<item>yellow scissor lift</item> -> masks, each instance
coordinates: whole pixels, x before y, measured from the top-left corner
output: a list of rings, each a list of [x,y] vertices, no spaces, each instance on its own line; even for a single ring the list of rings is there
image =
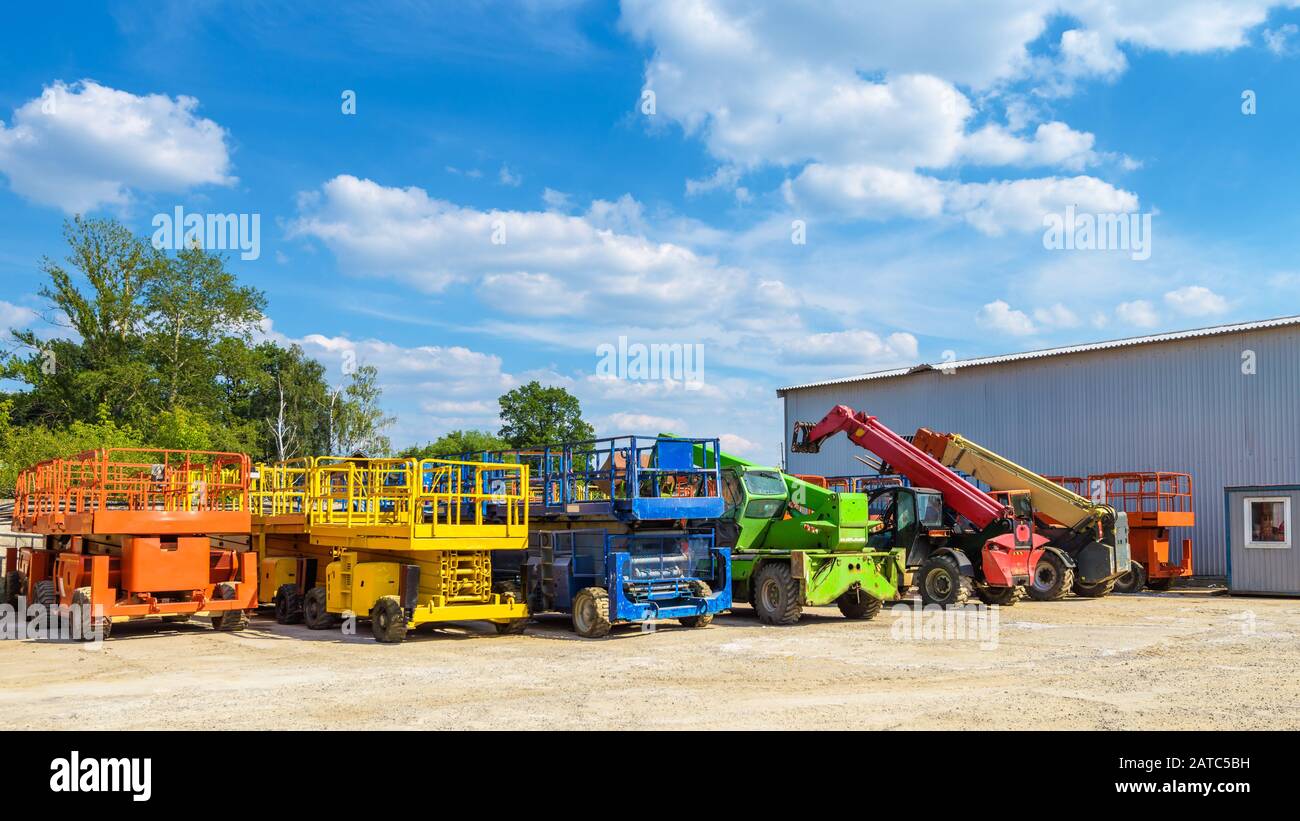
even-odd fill
[[[314,457],[256,466],[252,486],[253,538],[259,557],[259,602],[273,606],[280,623],[305,622],[311,629],[328,629],[349,615],[369,617],[376,640],[400,643],[408,630],[432,622],[488,620],[502,633],[521,633],[528,620],[527,608],[509,585],[493,588],[491,550],[524,550],[528,539],[528,465],[429,459]]]

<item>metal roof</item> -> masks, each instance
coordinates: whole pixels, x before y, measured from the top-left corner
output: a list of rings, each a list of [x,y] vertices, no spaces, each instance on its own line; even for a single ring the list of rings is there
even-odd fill
[[[1300,325],[1300,315],[1295,315],[1251,322],[1225,325],[1076,345],[1027,351],[1018,353],[945,362],[938,365],[923,364],[777,388],[777,395],[782,396],[789,391],[840,384],[861,382],[903,376],[918,372],[946,369],[956,369],[1065,355],[1208,336],[1214,336],[1291,325]]]

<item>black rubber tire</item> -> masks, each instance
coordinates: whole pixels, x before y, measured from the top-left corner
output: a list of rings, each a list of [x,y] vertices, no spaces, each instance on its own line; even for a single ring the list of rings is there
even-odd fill
[[[35,583],[33,590],[33,595],[36,603],[48,607],[58,604],[57,588],[53,580],[42,580]]]
[[[1124,594],[1140,593],[1147,583],[1147,573],[1145,567],[1139,562],[1131,560],[1130,570],[1116,579],[1114,585],[1114,592]]]
[[[303,608],[303,621],[309,629],[316,630],[331,629],[335,624],[335,614],[329,613],[326,608],[327,604],[326,588],[322,586],[317,586],[308,591],[304,597]]]
[[[299,592],[296,584],[283,584],[277,591],[273,599],[275,619],[278,624],[297,624],[303,622],[303,595]]]
[[[608,592],[603,588],[590,587],[580,590],[575,596],[572,603],[572,620],[574,631],[585,638],[600,638],[608,635],[612,627],[609,612]]]
[[[779,561],[765,563],[754,576],[752,582],[751,602],[761,622],[773,625],[790,625],[798,622],[802,612],[802,606],[799,583],[793,578],[789,565]]]
[[[516,635],[524,633],[530,620],[526,617],[502,622],[494,622],[495,631],[501,635]],[[513,581],[503,581],[493,584],[492,593],[505,597],[509,597],[512,601],[517,603],[522,599],[518,586]]]
[[[26,591],[27,581],[24,575],[18,571],[12,571],[6,574],[4,582],[4,596],[0,601],[16,609],[17,607],[17,601],[20,596],[26,597]]]
[[[370,614],[372,633],[377,642],[384,643],[399,643],[405,640],[408,628],[407,617],[401,606],[399,597],[391,595],[380,597],[373,607]]]
[[[1076,578],[1073,587],[1073,591],[1076,596],[1087,598],[1100,598],[1109,595],[1113,590],[1115,586],[1115,579],[1092,585],[1087,585],[1081,582]]]
[[[71,604],[79,607],[78,617],[81,624],[81,641],[88,641],[110,638],[112,623],[108,618],[101,618],[97,620],[94,618],[92,602],[92,587],[82,587],[74,590],[71,599]]]
[[[947,555],[940,554],[931,556],[922,563],[917,574],[917,583],[923,605],[935,604],[944,607],[965,605],[972,591],[972,583],[969,577],[963,576],[956,560]]]
[[[843,616],[848,619],[855,620],[871,620],[879,614],[883,607],[883,600],[874,597],[864,591],[859,589],[847,591],[836,599],[836,604]]]
[[[242,631],[248,624],[248,618],[245,610],[227,610],[210,617],[214,630],[226,632]],[[224,601],[234,600],[236,594],[236,589],[233,583],[219,583],[214,589],[214,599]]]
[[[712,613],[678,617],[679,623],[685,627],[694,629],[708,627],[712,622],[714,617]],[[691,583],[694,595],[698,597],[707,598],[712,595],[712,590],[707,583],[698,580]]]
[[[1146,580],[1146,587],[1152,590],[1161,592],[1170,590],[1174,585],[1176,578],[1171,576],[1152,579],[1148,577]]]
[[[980,601],[987,605],[993,605],[1009,607],[1014,605],[1025,596],[1025,588],[1019,585],[1011,587],[992,587],[978,583],[974,589]]]
[[[1072,590],[1075,580],[1075,570],[1058,554],[1052,551],[1045,551],[1036,566],[1027,591],[1028,596],[1037,601],[1056,601],[1064,598]]]

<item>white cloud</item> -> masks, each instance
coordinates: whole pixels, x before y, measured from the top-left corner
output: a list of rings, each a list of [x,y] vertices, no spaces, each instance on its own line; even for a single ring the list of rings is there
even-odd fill
[[[30,308],[14,304],[4,300],[0,300],[0,334],[7,338],[9,331],[25,329],[35,323],[39,317],[36,311]]]
[[[1159,324],[1160,320],[1152,304],[1145,300],[1136,300],[1122,303],[1116,307],[1116,315],[1122,323],[1140,328],[1152,328]]]
[[[233,185],[226,131],[214,121],[196,116],[198,101],[192,97],[155,94],[140,96],[86,80],[70,85],[58,81],[45,88],[42,96],[25,103],[15,111],[10,127],[0,123],[0,167],[15,192],[37,202],[62,208],[66,213],[87,212],[104,205],[123,206],[131,200],[132,192],[182,192],[204,184]]]
[[[291,235],[318,238],[337,255],[345,272],[356,276],[397,278],[427,292],[438,292],[457,280],[477,284],[481,297],[503,312],[527,316],[559,316],[590,307],[606,311],[601,319],[644,318],[646,311],[673,309],[679,321],[735,304],[734,295],[749,278],[743,272],[675,243],[654,241],[631,232],[643,225],[639,203],[627,196],[613,202],[596,201],[585,216],[536,211],[482,211],[431,198],[420,187],[392,188],[344,174],[325,183],[319,190],[301,198],[302,215],[291,225]],[[494,233],[504,241],[493,243]]]
[[[781,343],[780,356],[783,362],[832,365],[847,372],[859,372],[916,363],[919,359],[918,341],[912,334],[901,332],[893,333],[882,339],[878,334],[865,330],[850,330],[837,332],[817,333],[793,337]]]
[[[760,446],[752,441],[736,434],[724,433],[719,436],[719,446],[723,452],[749,458],[756,458],[761,450]]]
[[[1067,205],[1074,205],[1079,212],[1103,213],[1132,212],[1138,209],[1137,195],[1090,176],[1077,176],[1070,178],[1051,178],[964,184],[951,188],[947,209],[960,216],[982,233],[996,237],[1008,230],[1042,231],[1045,214],[1063,212]]]
[[[616,412],[605,418],[601,431],[606,435],[641,434],[657,434],[661,432],[680,433],[686,429],[686,424],[682,419],[639,413]]]
[[[976,322],[980,327],[1015,336],[1024,336],[1036,333],[1037,329],[1033,322],[1024,312],[1013,309],[1007,302],[1000,300],[985,304],[976,315]]]
[[[1275,55],[1282,56],[1290,53],[1290,40],[1300,29],[1296,24],[1288,23],[1273,29],[1265,29],[1262,34],[1263,41],[1267,49]]]
[[[836,166],[816,163],[806,166],[795,180],[787,182],[784,188],[785,199],[793,206],[810,206],[821,212],[872,219],[886,219],[893,216],[925,218],[938,216],[942,211],[945,199],[944,184],[936,179],[909,171],[898,171],[877,166],[861,165]]]
[[[1059,302],[1047,307],[1035,309],[1033,314],[1035,321],[1050,329],[1078,327],[1081,323],[1077,315],[1065,305]]]
[[[542,199],[548,210],[567,212],[573,207],[572,199],[569,194],[546,187],[543,191]]]
[[[521,184],[523,179],[521,175],[512,172],[504,163],[500,168],[498,174],[498,179],[501,184],[513,187],[517,187]]]
[[[868,15],[853,3],[749,3],[742,0],[623,0],[621,25],[636,39],[654,48],[644,72],[644,87],[657,93],[656,124],[666,119],[697,139],[723,164],[711,179],[687,181],[689,194],[741,183],[744,173],[767,165],[799,169],[785,188],[787,197],[841,211],[841,218],[939,217],[939,202],[1017,197],[1024,189],[1000,189],[1010,183],[995,179],[972,187],[942,181],[931,172],[974,164],[1013,168],[1057,168],[1076,173],[1104,158],[1131,170],[1133,161],[1121,154],[1097,151],[1094,136],[1058,121],[1035,123],[1040,113],[1024,101],[1036,94],[1067,94],[1078,77],[1114,78],[1127,69],[1126,46],[1190,54],[1238,47],[1277,3],[1260,0],[1172,0],[1119,4],[1104,0],[1004,0],[967,4],[936,0],[874,5]],[[1071,20],[1054,57],[1031,57],[1027,49],[1060,16]],[[993,203],[956,210],[987,234],[1005,229]],[[1062,185],[1058,178],[1016,181],[1039,189]],[[1007,122],[976,116],[995,111],[1004,103]],[[1109,187],[1111,196],[1124,193],[1097,179],[1092,188]]]
[[[1186,286],[1163,294],[1166,304],[1181,314],[1189,316],[1206,316],[1225,313],[1228,309],[1227,300],[1222,296],[1203,286]]]

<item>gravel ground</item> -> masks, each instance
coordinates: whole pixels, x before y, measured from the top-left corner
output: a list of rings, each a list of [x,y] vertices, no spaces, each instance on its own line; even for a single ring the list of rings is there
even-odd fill
[[[670,622],[651,634],[627,625],[601,641],[574,637],[563,617],[545,617],[522,636],[497,636],[488,624],[470,624],[414,634],[402,645],[377,645],[363,622],[356,636],[316,632],[258,617],[244,633],[215,634],[201,618],[185,625],[117,624],[112,640],[93,648],[72,644],[0,641],[0,723],[4,729],[517,728],[855,728],[859,729],[1060,728],[1085,729],[1300,728],[1300,600],[1226,597],[1198,590],[1048,603],[1025,602],[998,612],[996,631],[973,637],[941,636],[942,625],[904,603],[868,622],[848,622],[833,609],[811,610],[796,627],[763,627],[743,605],[705,629],[689,630]]]

